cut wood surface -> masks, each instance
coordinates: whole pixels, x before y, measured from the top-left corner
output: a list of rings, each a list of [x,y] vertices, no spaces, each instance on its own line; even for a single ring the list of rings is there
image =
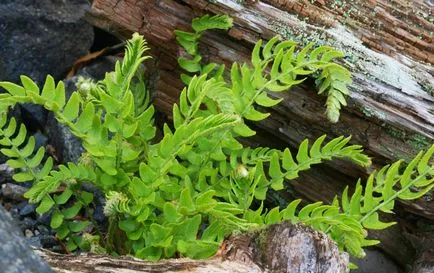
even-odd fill
[[[337,124],[330,124],[323,115],[325,99],[317,95],[312,81],[290,91],[271,95],[285,98],[281,104],[273,108],[270,118],[258,124],[258,140],[264,145],[271,145],[278,148],[295,147],[305,138],[314,139],[323,134],[333,137],[341,135],[353,135],[352,142],[363,145],[367,153],[373,157],[375,166],[380,166],[401,158],[407,160],[434,142],[434,81],[433,54],[431,1],[414,0],[376,1],[357,0],[353,1],[303,0],[268,1],[190,0],[95,0],[88,19],[95,25],[123,38],[129,37],[133,31],[144,35],[152,49],[153,61],[148,63],[156,107],[170,117],[172,104],[176,101],[183,86],[179,78],[180,70],[175,59],[185,54],[175,40],[174,29],[191,30],[190,23],[193,18],[205,14],[227,14],[234,18],[234,27],[227,32],[213,31],[204,35],[200,48],[205,61],[224,63],[228,67],[233,62],[248,62],[254,43],[259,39],[267,40],[279,33],[283,38],[296,40],[302,43],[312,42],[333,46],[343,51],[347,56],[341,63],[353,72],[353,81],[347,107],[343,109],[340,120]],[[291,194],[309,201],[329,201],[348,184],[353,184],[359,176],[365,176],[371,170],[363,170],[343,161],[336,161],[324,167],[315,168],[291,183]],[[387,245],[384,249],[401,264],[405,264],[412,255],[401,230],[398,228],[387,233],[374,234]],[[399,209],[434,221],[434,202],[430,195],[415,202],[399,202]]]
[[[263,273],[267,272],[280,273],[341,273],[348,272],[348,254],[340,253],[337,247],[327,236],[302,225],[292,225],[288,221],[280,224],[270,226],[262,230],[234,236],[227,239],[222,245],[219,252],[215,257],[208,260],[175,259],[156,262],[148,262],[128,257],[118,258],[99,255],[86,254],[76,255],[66,255],[58,254],[41,249],[36,249],[37,253],[42,256],[55,272],[63,273],[70,272],[90,273],[123,272],[133,273],[140,272],[169,272],[210,273]]]

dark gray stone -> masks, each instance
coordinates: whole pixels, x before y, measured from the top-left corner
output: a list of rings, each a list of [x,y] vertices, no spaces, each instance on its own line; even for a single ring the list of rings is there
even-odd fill
[[[41,106],[40,105],[28,104],[21,104],[23,105],[18,105],[17,108],[19,108],[21,112],[21,117],[28,130],[31,132],[34,132],[40,130],[45,126],[46,122],[47,115],[47,111]]]
[[[40,238],[36,236],[37,237],[30,237],[25,239],[28,245],[34,247],[38,248],[42,248],[43,244],[41,242],[41,238]]]
[[[41,215],[38,214],[37,221],[38,224],[42,224],[46,226],[49,226],[51,221],[51,214],[47,213],[45,213]]]
[[[104,227],[107,226],[108,221],[107,217],[104,213],[104,203],[99,202],[95,204],[95,208],[93,212],[93,218],[99,225]]]
[[[15,207],[12,207],[9,211],[10,215],[15,219],[19,219],[20,218],[19,214],[19,210]]]
[[[19,82],[20,75],[26,75],[40,84],[44,83],[47,73],[59,80],[69,70],[75,60],[87,54],[93,42],[93,27],[83,19],[85,13],[90,7],[89,0],[70,0],[66,1],[50,0],[1,0],[0,5],[0,42],[1,46],[0,55],[0,80]],[[40,107],[24,105],[23,109],[29,126],[44,126],[46,119],[46,114]]]
[[[0,164],[0,185],[10,182],[12,182],[12,175],[14,174],[14,170],[11,168],[6,164]],[[8,159],[2,153],[0,157],[0,162],[4,162]]]
[[[40,233],[42,235],[48,235],[50,234],[50,230],[45,226],[43,225],[39,225],[38,224],[37,229]]]
[[[15,273],[47,273],[52,271],[48,265],[35,253],[30,249],[24,238],[23,238],[9,214],[0,205],[0,231],[0,253],[1,257],[0,262],[0,267],[2,272]]]
[[[41,235],[39,236],[42,247],[48,249],[48,248],[52,248],[53,246],[58,245],[58,241],[56,240],[55,236],[51,235]]]
[[[62,124],[58,123],[53,114],[49,113],[48,117],[47,126],[47,130],[49,138],[49,142],[55,149],[56,155],[59,160],[64,163],[71,162],[77,162],[84,150],[82,146],[81,140],[74,136],[70,131],[68,127]]]
[[[34,204],[30,204],[26,202],[26,203],[22,208],[21,207],[19,212],[20,216],[27,216],[35,213],[36,205]]]
[[[23,197],[23,194],[29,189],[23,186],[10,183],[7,183],[2,185],[2,193],[4,198],[7,199],[14,201],[23,201],[27,200]]]
[[[51,112],[48,117],[47,126],[47,130],[49,139],[49,143],[55,146],[56,154],[60,161],[65,163],[70,162],[77,162],[84,150],[80,140],[73,135],[71,133],[68,127],[58,123]],[[65,81],[66,95],[67,99],[76,90],[76,86],[77,81],[80,76],[94,80],[95,82],[104,78],[105,73],[114,70],[114,66],[117,58],[111,57],[103,57],[89,64],[89,65],[78,71],[77,75]]]
[[[82,185],[82,189],[93,194],[94,196],[93,202],[94,206],[93,214],[92,218],[97,222],[102,230],[105,230],[106,227],[108,227],[108,219],[106,215],[104,213],[104,208],[106,201],[104,194],[103,194],[99,188],[92,184],[88,183],[83,183]]]
[[[365,249],[366,255],[363,259],[355,259],[350,261],[354,263],[360,268],[355,270],[351,270],[351,273],[397,273],[401,272],[395,262],[392,261],[387,255],[380,251],[375,249]]]
[[[0,6],[0,41],[3,47],[0,54],[2,61],[1,69],[7,72],[0,75],[6,75],[5,80],[18,81],[20,75],[24,74],[40,83],[44,81],[48,73],[59,79],[71,66],[76,59],[86,54],[93,43],[93,28],[83,20],[83,16],[90,6],[88,0],[70,0],[66,1],[48,0],[43,1],[33,0],[3,0]]]
[[[38,149],[40,147],[46,147],[46,146],[48,142],[48,137],[43,134],[39,131],[33,135],[35,139],[35,144],[36,148],[34,149]]]
[[[24,231],[27,229],[32,230],[36,227],[37,223],[37,221],[31,218],[27,217],[24,218],[18,222],[21,229]]]

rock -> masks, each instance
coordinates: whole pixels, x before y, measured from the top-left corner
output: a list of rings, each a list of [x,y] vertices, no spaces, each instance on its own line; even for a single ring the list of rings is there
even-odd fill
[[[18,220],[19,218],[19,210],[15,207],[11,207],[13,208],[10,208],[9,212],[10,214],[13,218]],[[8,205],[10,205],[9,203]]]
[[[114,71],[116,60],[117,62],[118,58],[111,56],[106,56],[97,59],[90,63],[89,64],[78,71],[77,76],[82,76],[86,78],[91,78],[97,81],[100,80],[104,79],[106,71],[107,72]]]
[[[45,126],[46,122],[47,115],[47,111],[41,106],[40,105],[28,104],[17,105],[21,110],[21,117],[25,124],[27,129],[31,132],[34,132],[39,130]]]
[[[35,139],[35,149],[38,149],[40,147],[46,147],[48,141],[48,137],[43,134],[39,131],[34,134],[33,135]]]
[[[42,235],[48,235],[50,234],[50,230],[45,226],[43,225],[39,225],[38,224],[37,229],[40,233]]]
[[[46,74],[50,74],[59,79],[69,70],[75,60],[87,54],[93,42],[93,27],[83,19],[85,13],[90,7],[88,0],[73,0],[63,1],[49,0],[45,1],[23,0],[2,0],[0,4],[0,42],[1,46],[0,57],[2,61],[0,67],[0,80],[19,82],[19,75],[26,75],[33,79],[40,84],[45,81]],[[41,107],[23,105],[24,113],[28,119],[27,124],[31,127],[36,125],[40,128],[45,124],[46,114]]]
[[[25,234],[26,230],[33,230],[35,227],[37,223],[37,221],[31,218],[27,217],[24,218],[18,222],[20,227],[24,232]]]
[[[108,221],[107,217],[104,213],[103,210],[106,202],[104,194],[103,194],[99,188],[92,184],[88,183],[83,183],[82,185],[82,189],[93,194],[94,196],[93,204],[95,205],[92,218],[99,224],[101,230],[106,230],[108,226]]]
[[[23,0],[3,0],[0,9],[2,15],[0,19],[0,39],[2,46],[2,50],[0,54],[2,61],[2,80],[18,81],[20,75],[24,74],[40,83],[44,81],[47,74],[50,74],[59,79],[71,66],[76,59],[87,54],[93,42],[93,27],[83,20],[83,16],[90,6],[88,0],[77,0],[61,1],[51,0],[45,1]]]
[[[93,212],[93,219],[105,230],[107,227],[108,220],[106,215],[105,215],[103,211],[105,202],[103,203],[99,202],[95,204],[95,208]]]
[[[0,205],[0,231],[0,252],[1,256],[0,263],[1,272],[16,273],[45,273],[52,272],[48,265],[35,253],[31,250],[17,228],[13,220],[7,212]],[[28,238],[29,243],[39,247],[42,245],[38,245],[38,239],[32,239],[37,237]]]
[[[354,259],[350,261],[354,263],[360,268],[355,270],[351,270],[351,273],[385,273],[383,272],[392,273],[397,273],[401,272],[396,264],[386,255],[382,252],[378,250],[374,249],[365,249],[366,254],[365,258],[361,259]]]
[[[22,216],[27,216],[31,214],[35,213],[36,205],[27,203],[26,201],[25,204],[19,211],[19,215]]]
[[[2,190],[3,196],[6,200],[7,199],[15,201],[23,201],[27,200],[23,197],[23,195],[28,189],[22,186],[10,183],[7,183],[2,185]]]
[[[34,233],[30,230],[28,229],[27,228],[24,232],[25,237],[30,238],[30,237],[34,237]]]
[[[43,248],[52,248],[57,245],[58,245],[58,241],[56,240],[55,236],[49,235],[40,235],[39,237]]]
[[[51,221],[51,214],[45,213],[41,215],[38,215],[37,219],[37,223],[42,224],[46,226],[49,226]]]
[[[25,239],[26,243],[30,246],[38,248],[42,248],[42,246],[41,239],[38,237],[30,237]]]
[[[72,135],[68,127],[58,123],[53,114],[49,113],[47,124],[47,130],[50,144],[55,147],[56,154],[60,161],[64,163],[71,162],[77,162],[84,150],[79,139]],[[103,79],[106,72],[113,71],[116,60],[114,57],[103,57],[93,62],[79,71],[77,75],[65,81],[66,97],[69,98],[72,92],[76,90],[76,83],[80,75],[86,78],[90,78],[96,81]]]
[[[14,174],[14,170],[6,164],[0,164],[0,185],[5,183],[12,182],[12,175]],[[0,157],[0,162],[4,162],[8,159],[2,153]]]
[[[49,141],[52,146],[55,147],[55,151],[56,155],[60,162],[64,163],[71,162],[77,162],[84,150],[82,146],[81,141],[70,132],[68,127],[62,124],[59,124],[52,113],[49,113],[48,118],[47,125],[47,129],[49,137]]]

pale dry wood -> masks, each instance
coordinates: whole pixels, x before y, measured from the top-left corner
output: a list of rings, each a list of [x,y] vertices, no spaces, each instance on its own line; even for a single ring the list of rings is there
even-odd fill
[[[165,260],[153,263],[127,257],[115,258],[106,256],[86,254],[76,255],[63,255],[40,249],[36,250],[45,260],[55,272],[64,273],[101,273],[106,272],[127,273],[146,272],[221,273],[264,273],[268,272],[279,273],[343,273],[348,272],[348,254],[340,253],[336,245],[325,235],[302,225],[292,225],[288,221],[280,224],[270,226],[263,230],[254,231],[247,234],[236,235],[228,238],[222,245],[217,255],[209,260],[201,260],[179,259]]]
[[[170,117],[172,105],[176,101],[183,86],[179,79],[180,70],[175,60],[184,53],[177,44],[173,33],[174,29],[189,30],[192,18],[205,14],[230,14],[234,19],[234,26],[229,32],[213,31],[204,35],[200,48],[205,60],[223,63],[229,66],[233,61],[242,62],[248,61],[253,44],[259,39],[268,39],[278,34],[286,38],[307,42],[312,41],[341,49],[348,56],[342,63],[353,72],[354,81],[348,101],[349,105],[343,111],[339,123],[331,124],[323,117],[325,99],[317,96],[312,80],[291,91],[272,95],[286,98],[281,104],[273,108],[271,117],[258,125],[258,137],[252,141],[260,140],[261,145],[270,145],[277,148],[296,147],[305,138],[314,139],[323,134],[333,137],[341,135],[353,135],[352,142],[363,145],[367,153],[374,158],[375,167],[402,158],[407,160],[413,157],[418,151],[434,142],[434,70],[432,66],[432,36],[426,34],[433,30],[433,25],[425,15],[430,4],[425,1],[417,0],[418,5],[410,5],[410,1],[339,1],[346,4],[342,7],[333,7],[333,1],[324,0],[318,1],[303,0],[297,1],[240,1],[218,0],[209,1],[139,0],[95,0],[89,20],[96,25],[126,39],[135,30],[144,35],[152,47],[153,62],[148,63],[155,100],[158,109]],[[337,161],[304,174],[291,184],[291,192],[277,198],[301,196],[310,201],[322,200],[328,202],[348,184],[352,186],[358,177],[365,177],[369,170],[365,170],[343,161]],[[403,265],[411,259],[412,254],[399,228],[376,235],[387,245],[384,250]],[[432,198],[427,197],[413,202],[399,202],[399,208],[434,221],[434,208]]]

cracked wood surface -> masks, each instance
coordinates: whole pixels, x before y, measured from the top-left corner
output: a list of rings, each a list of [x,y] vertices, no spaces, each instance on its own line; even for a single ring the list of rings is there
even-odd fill
[[[346,1],[324,0],[265,0],[264,2],[284,10],[297,14],[310,23],[321,26],[332,27],[336,27],[340,24],[344,24],[360,40],[371,48],[391,56],[394,56],[403,52],[417,60],[432,63],[434,62],[434,42],[433,38],[434,24],[434,19],[433,14],[434,2],[427,0],[359,0]]]
[[[430,5],[427,1],[415,0],[419,5],[410,6],[410,1],[344,1],[342,6],[333,6],[334,1],[321,0],[313,1],[256,1],[202,0],[95,0],[88,21],[122,38],[126,38],[136,31],[144,35],[152,49],[153,61],[148,62],[156,107],[170,117],[172,105],[176,101],[183,86],[179,79],[180,70],[175,59],[184,54],[177,44],[173,33],[174,29],[189,30],[192,18],[205,14],[228,14],[234,18],[234,27],[227,32],[215,31],[204,34],[200,49],[206,61],[220,62],[229,67],[233,61],[244,62],[249,60],[254,43],[261,38],[266,40],[278,34],[287,39],[293,39],[303,43],[314,42],[333,46],[343,51],[347,56],[342,62],[354,75],[347,107],[343,109],[340,121],[336,124],[329,124],[323,115],[325,99],[316,95],[313,81],[289,91],[272,95],[276,97],[285,97],[284,101],[271,111],[271,117],[257,125],[258,140],[263,144],[279,148],[297,146],[305,138],[314,139],[323,134],[333,137],[340,135],[353,135],[352,142],[363,145],[367,153],[373,157],[376,166],[391,162],[400,158],[409,159],[422,149],[434,142],[434,79],[432,35],[427,35],[434,27],[427,14]],[[363,170],[343,161],[336,161],[303,174],[291,184],[292,193],[282,194],[301,196],[310,201],[328,201],[347,184],[354,184],[358,176],[366,177],[367,170]],[[377,236],[391,247],[383,249],[403,265],[412,255],[400,229]],[[414,202],[399,202],[399,208],[434,221],[433,198],[423,198]],[[407,32],[414,36],[403,35]]]
[[[85,254],[79,255],[63,255],[40,249],[36,249],[37,253],[42,256],[55,272],[64,273],[92,273],[121,272],[130,273],[147,272],[212,273],[327,273],[348,273],[348,255],[340,252],[335,244],[325,235],[301,224],[293,225],[288,222],[270,226],[265,229],[230,237],[224,241],[219,251],[215,257],[207,260],[175,259],[153,262],[149,262],[128,257],[117,258],[100,255]]]

